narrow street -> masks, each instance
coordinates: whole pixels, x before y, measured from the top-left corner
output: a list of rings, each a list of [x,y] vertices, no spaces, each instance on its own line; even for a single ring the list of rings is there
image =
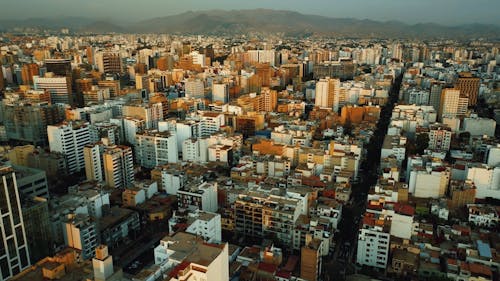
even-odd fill
[[[352,204],[344,206],[342,214],[342,219],[339,225],[339,232],[336,236],[336,245],[335,250],[330,259],[325,259],[323,265],[323,281],[345,280],[345,274],[353,273],[356,253],[356,242],[358,234],[358,227],[361,217],[365,210],[365,206],[368,192],[371,186],[376,184],[378,176],[382,144],[388,127],[394,106],[397,102],[403,74],[401,74],[395,81],[391,89],[388,103],[382,109],[375,133],[367,147],[367,152],[361,166],[360,181],[352,186]]]

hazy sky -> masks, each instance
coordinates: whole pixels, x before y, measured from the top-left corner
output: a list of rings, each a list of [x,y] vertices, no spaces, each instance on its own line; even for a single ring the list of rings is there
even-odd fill
[[[314,14],[333,17],[349,17],[362,19],[387,20],[400,20],[408,23],[431,22],[446,24],[476,23],[489,23],[500,24],[500,0],[0,0],[0,18],[54,17],[63,15],[105,18],[121,21],[135,21],[150,18],[181,13],[190,10],[225,9],[243,9],[264,8],[284,10],[292,10],[308,14]]]

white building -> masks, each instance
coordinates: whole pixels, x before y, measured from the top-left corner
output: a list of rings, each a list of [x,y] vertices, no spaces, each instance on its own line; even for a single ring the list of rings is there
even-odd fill
[[[154,251],[155,265],[159,266],[166,271],[169,270],[170,274],[170,281],[192,280],[212,280],[229,281],[229,265],[228,244],[218,245],[206,243],[195,235],[183,232],[179,232],[172,236],[166,236],[160,241],[160,245],[156,247]]]
[[[233,159],[233,147],[228,145],[224,145],[216,144],[217,145],[212,145],[208,147],[208,161],[213,162],[225,163],[226,164],[230,166],[232,165]]]
[[[450,176],[450,169],[443,167],[439,167],[435,168],[429,167],[425,169],[414,169],[410,172],[409,183],[409,192],[413,194],[416,198],[439,198],[445,195],[449,184]]]
[[[221,128],[221,127],[225,125],[225,118],[223,113],[211,112],[201,112],[200,136],[209,136],[216,132],[218,132]]]
[[[363,226],[359,231],[357,245],[357,259],[356,257],[357,264],[386,269],[389,257],[390,239],[390,234],[387,229],[384,229],[385,219],[385,215],[367,212],[363,221]],[[381,224],[376,224],[376,221],[381,221]]]
[[[220,243],[222,238],[221,235],[221,218],[220,214],[208,212],[201,211],[197,209],[193,211],[183,210],[176,211],[172,217],[169,221],[169,234],[172,235],[180,229],[178,228],[183,228],[186,224],[187,226],[184,231],[188,233],[194,234],[204,238],[204,240],[210,243]]]
[[[334,79],[327,77],[325,79],[321,79],[316,83],[315,98],[315,105],[324,108],[329,108],[333,109],[333,111],[337,112],[339,108],[340,84],[340,79]]]
[[[156,166],[168,163],[176,163],[178,159],[177,139],[175,135],[168,131],[162,132],[155,130],[149,130],[137,134],[136,137],[135,147],[136,161],[142,166],[148,168],[153,168]]]
[[[478,164],[472,163],[466,166],[466,170],[467,180],[473,181],[476,187],[476,198],[480,199],[484,199],[488,197],[500,199],[500,167],[492,167],[482,164]]]
[[[44,90],[50,92],[51,101],[54,105],[56,103],[69,104],[74,104],[74,99],[71,88],[71,81],[69,77],[61,76],[56,77],[51,73],[46,73],[45,77],[33,76],[34,86],[35,90]]]
[[[187,121],[177,122],[176,121],[175,128],[177,138],[178,150],[182,152],[182,146],[185,140],[189,139],[190,138],[197,138],[201,136],[201,122],[192,120],[185,120]]]
[[[468,216],[468,221],[476,226],[493,228],[499,225],[500,221],[500,208],[496,206],[484,205],[472,204],[467,205],[469,215]]]
[[[399,136],[386,135],[384,139],[384,140],[381,151],[381,159],[386,158],[390,156],[395,156],[399,164],[401,164],[405,158],[407,137]]]
[[[492,167],[494,167],[500,165],[500,144],[496,144],[498,145],[496,147],[492,147],[487,151],[486,164]]]
[[[177,192],[178,204],[179,208],[197,208],[204,211],[216,213],[218,209],[217,194],[217,182],[207,182],[199,183],[193,182],[179,188]]]
[[[90,143],[90,136],[88,124],[89,123],[73,121],[74,122],[65,122],[58,125],[53,125],[47,126],[47,131],[50,150],[53,152],[58,152],[64,154],[67,160],[68,171],[71,173],[80,171],[85,168],[85,162],[83,150],[85,146]]]
[[[463,123],[463,131],[469,132],[472,136],[483,136],[485,135],[490,137],[494,137],[495,135],[496,124],[495,120],[487,118],[472,117],[470,118],[464,118]]]

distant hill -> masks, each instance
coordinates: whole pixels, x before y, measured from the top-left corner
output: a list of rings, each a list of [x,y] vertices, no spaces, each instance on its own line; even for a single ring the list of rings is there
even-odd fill
[[[322,16],[301,14],[297,12],[263,9],[254,9],[252,10],[227,10],[191,11],[176,15],[154,18],[126,25],[119,25],[106,20],[97,21],[83,18],[41,19],[30,19],[19,21],[0,20],[0,29],[10,29],[14,27],[31,27],[38,26],[48,28],[58,28],[67,27],[75,31],[98,33],[121,32],[152,33],[166,33],[209,34],[214,35],[225,34],[229,35],[253,32],[282,32],[293,35],[319,34],[358,37],[366,37],[429,38],[437,37],[463,39],[468,38],[500,38],[500,26],[481,24],[471,24],[456,26],[447,26],[431,23],[424,23],[412,25],[394,21],[385,22],[370,20],[363,20],[348,18],[331,18]]]

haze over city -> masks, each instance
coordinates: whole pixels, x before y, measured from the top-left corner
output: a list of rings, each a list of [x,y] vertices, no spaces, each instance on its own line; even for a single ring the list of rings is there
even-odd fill
[[[0,16],[5,19],[23,19],[33,17],[46,17],[50,18],[72,16],[108,19],[123,23],[182,13],[188,11],[220,9],[228,10],[235,9],[255,9],[259,8],[296,11],[305,14],[310,14],[338,18],[345,18],[368,19],[383,21],[391,21],[395,20],[411,24],[428,22],[451,25],[477,23],[500,24],[498,13],[500,9],[500,1],[492,0],[426,0],[412,1],[390,0],[313,0],[309,1],[293,0],[282,1],[276,0],[271,1],[265,0],[242,1],[238,0],[217,0],[207,1],[189,0],[185,1],[169,0],[145,0],[140,2],[132,0],[88,0],[84,2],[77,0],[24,0],[22,1],[3,1]]]

